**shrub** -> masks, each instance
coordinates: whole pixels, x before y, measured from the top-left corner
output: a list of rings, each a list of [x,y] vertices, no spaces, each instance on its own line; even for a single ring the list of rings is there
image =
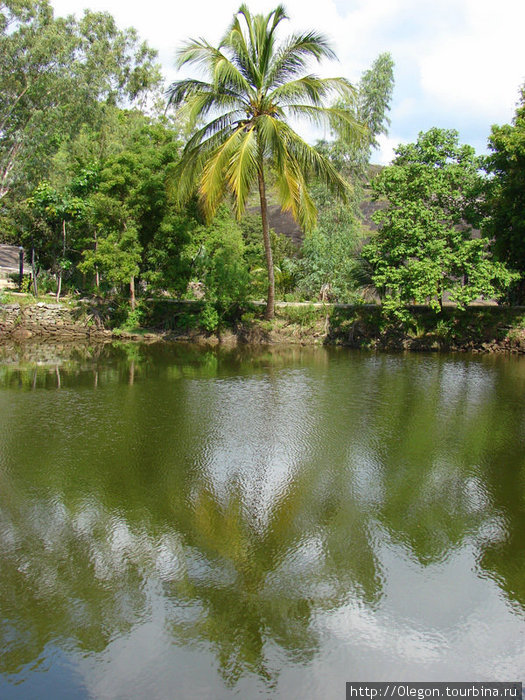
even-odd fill
[[[212,333],[218,328],[220,320],[219,314],[215,308],[212,304],[206,303],[204,306],[199,318],[200,324],[207,332]]]

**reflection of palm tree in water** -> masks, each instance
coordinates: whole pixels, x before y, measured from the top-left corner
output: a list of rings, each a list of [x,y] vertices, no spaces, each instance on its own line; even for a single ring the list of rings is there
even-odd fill
[[[319,650],[319,625],[312,623],[315,613],[332,610],[354,595],[373,607],[381,597],[381,578],[368,529],[369,514],[354,496],[351,476],[344,468],[348,440],[312,440],[312,433],[330,437],[335,415],[316,411],[324,387],[313,399],[307,384],[301,391],[299,376],[290,382],[284,374],[275,375],[270,366],[262,379],[250,386],[245,397],[242,386],[228,386],[228,397],[206,397],[210,417],[208,439],[193,462],[198,468],[186,473],[184,483],[172,502],[175,526],[182,535],[189,554],[185,577],[169,586],[170,594],[202,609],[197,622],[173,621],[173,633],[188,642],[210,641],[216,652],[224,679],[232,685],[247,671],[271,681],[277,676],[277,654],[284,652],[297,663],[307,664]],[[235,443],[236,436],[246,441],[245,434],[250,436],[249,449]]]
[[[334,498],[318,502],[319,473],[311,469],[300,472],[274,504],[264,529],[244,506],[245,500],[239,483],[233,482],[226,505],[213,491],[213,484],[203,482],[196,490],[194,485],[191,511],[182,518],[179,508],[175,517],[190,553],[184,579],[169,584],[168,591],[175,598],[204,608],[197,622],[174,621],[171,626],[175,637],[190,642],[210,641],[216,652],[221,672],[226,682],[232,685],[248,671],[271,682],[278,673],[272,668],[271,647],[276,644],[297,663],[306,663],[314,657],[319,646],[318,631],[312,623],[313,613],[334,609],[356,590],[376,600],[380,597],[380,585],[373,553],[370,548],[364,519],[352,517],[351,512],[342,513]],[[344,539],[332,530],[342,527],[345,516],[353,520]],[[316,514],[324,516],[316,524]]]

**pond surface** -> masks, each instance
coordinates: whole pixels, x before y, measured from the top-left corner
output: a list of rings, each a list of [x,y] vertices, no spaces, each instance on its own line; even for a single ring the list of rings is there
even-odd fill
[[[0,698],[47,698],[344,698],[345,681],[523,680],[525,665],[525,358],[369,354],[340,350],[290,348],[228,351],[169,345],[68,349],[50,347],[0,348]]]

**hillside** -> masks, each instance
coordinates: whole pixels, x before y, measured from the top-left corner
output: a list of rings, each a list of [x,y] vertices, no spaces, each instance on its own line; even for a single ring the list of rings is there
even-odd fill
[[[268,188],[268,210],[270,226],[278,233],[282,233],[292,240],[295,245],[299,247],[305,235],[289,211],[283,211],[277,201],[276,188],[270,185]],[[382,206],[380,202],[376,202],[372,200],[372,191],[369,185],[372,178],[376,176],[381,170],[383,166],[377,165],[369,165],[369,177],[364,189],[365,195],[360,207],[362,218],[362,225],[365,230],[369,231],[373,231],[377,230],[377,226],[372,219],[373,214]],[[250,199],[249,213],[254,214],[259,213],[258,201],[254,195]]]

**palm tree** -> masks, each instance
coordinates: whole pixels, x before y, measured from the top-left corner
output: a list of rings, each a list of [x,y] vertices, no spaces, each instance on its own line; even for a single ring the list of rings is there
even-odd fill
[[[242,216],[250,190],[258,183],[264,244],[268,276],[267,318],[273,318],[275,293],[273,264],[268,222],[265,169],[269,163],[275,171],[279,199],[283,209],[289,210],[305,231],[315,224],[316,210],[307,188],[307,179],[312,175],[320,176],[338,196],[347,198],[349,185],[328,160],[297,135],[288,122],[290,118],[304,117],[317,125],[325,125],[345,139],[357,138],[364,132],[348,108],[324,106],[324,101],[335,93],[346,104],[354,104],[356,90],[343,78],[324,79],[305,72],[311,59],[336,58],[326,38],[314,31],[291,35],[284,42],[276,43],[277,26],[287,17],[281,5],[267,15],[252,15],[243,3],[218,47],[214,47],[203,39],[189,41],[178,52],[177,67],[192,64],[204,69],[208,80],[184,79],[174,82],[168,89],[169,103],[180,110],[181,117],[187,119],[194,132],[186,145],[176,171],[178,197],[182,200],[190,196],[197,185],[199,198],[206,218],[211,219],[227,191],[232,193],[237,216]]]

